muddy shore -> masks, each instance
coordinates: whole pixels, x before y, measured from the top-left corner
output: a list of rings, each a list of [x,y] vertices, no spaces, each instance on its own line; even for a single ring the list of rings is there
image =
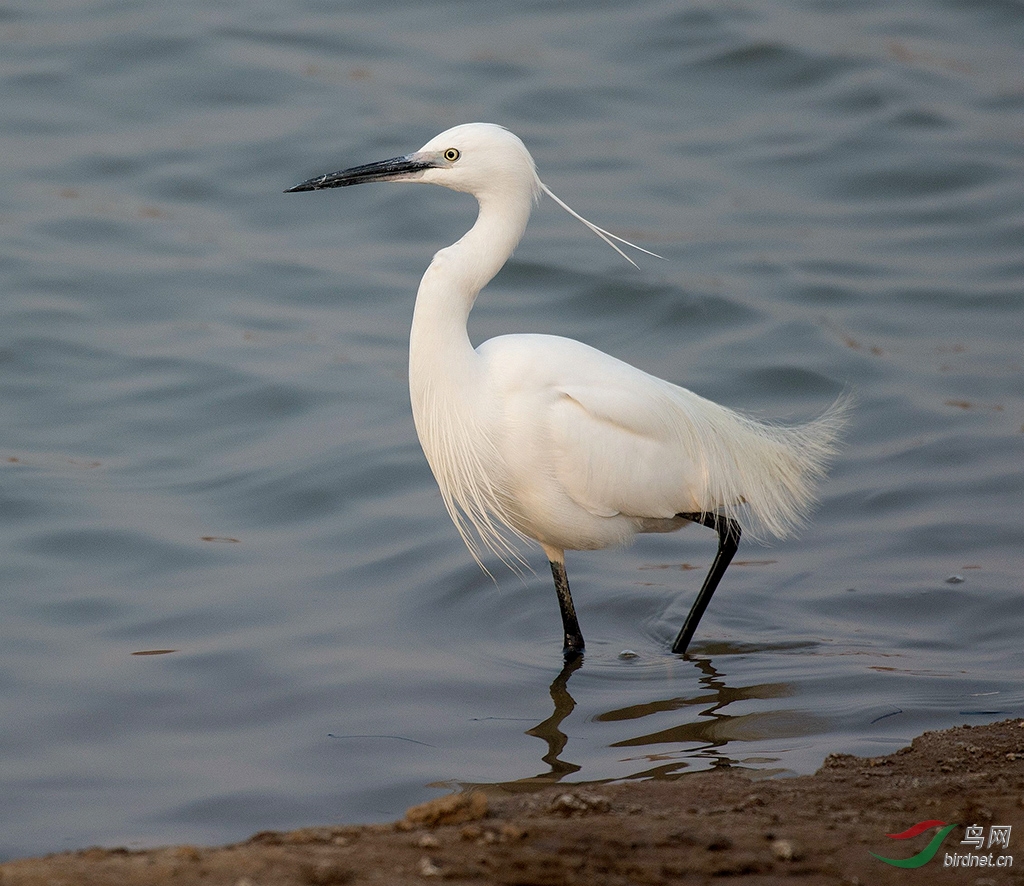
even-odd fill
[[[498,790],[451,795],[409,810],[403,820],[388,825],[315,827],[289,832],[262,832],[241,843],[222,847],[178,846],[140,851],[98,848],[0,864],[1,886],[155,886],[165,884],[208,884],[214,886],[358,886],[362,884],[492,884],[535,886],[701,883],[768,884],[790,879],[805,884],[969,884],[983,886],[1024,883],[1024,719],[927,733],[892,755],[872,758],[833,755],[811,776],[756,781],[740,769],[695,773],[672,780],[597,786],[560,785],[517,795]],[[947,826],[953,825],[929,860],[912,869],[880,861],[871,854],[895,860],[921,859]],[[961,843],[975,825],[986,842],[996,832],[994,847]],[[902,841],[890,838],[921,822],[933,824]]]

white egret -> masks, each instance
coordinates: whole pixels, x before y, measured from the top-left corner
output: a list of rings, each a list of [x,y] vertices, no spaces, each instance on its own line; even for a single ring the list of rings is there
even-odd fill
[[[533,159],[518,136],[494,124],[474,123],[449,128],[414,153],[316,177],[293,187],[288,192],[317,190],[377,181],[425,182],[472,194],[480,204],[476,223],[459,241],[435,254],[418,288],[410,336],[409,377],[414,426],[449,513],[474,558],[480,563],[479,543],[505,561],[520,558],[517,543],[531,539],[539,543],[550,562],[562,618],[566,659],[581,655],[584,646],[565,571],[564,551],[598,549],[626,542],[639,532],[671,532],[692,521],[714,529],[719,537],[717,556],[671,649],[683,654],[735,551],[742,533],[736,516],[742,508],[762,532],[781,538],[802,521],[842,424],[843,406],[837,405],[815,421],[798,427],[780,427],[757,422],[574,340],[542,334],[503,335],[474,348],[467,334],[467,318],[478,294],[504,265],[523,235],[534,204],[543,191],[625,256],[614,241],[646,251],[588,222],[557,198],[538,178]]]

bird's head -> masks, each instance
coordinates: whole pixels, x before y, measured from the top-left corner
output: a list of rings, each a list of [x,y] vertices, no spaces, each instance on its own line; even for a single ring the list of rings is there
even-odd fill
[[[373,181],[412,181],[441,185],[457,191],[471,193],[481,200],[492,194],[523,194],[533,199],[540,193],[541,187],[531,155],[518,137],[501,126],[485,123],[471,123],[456,126],[437,135],[416,152],[386,160],[355,167],[310,179],[292,188],[288,192],[307,191],[346,186]]]
[[[456,126],[437,135],[416,152],[315,177],[288,189],[286,193],[318,190],[378,181],[411,181],[435,184],[475,195],[482,207],[486,204],[517,210],[524,226],[533,202],[543,192],[600,237],[628,261],[635,264],[613,240],[650,255],[659,256],[599,227],[578,214],[553,193],[538,177],[533,159],[521,140],[505,128],[490,123],[470,123]]]

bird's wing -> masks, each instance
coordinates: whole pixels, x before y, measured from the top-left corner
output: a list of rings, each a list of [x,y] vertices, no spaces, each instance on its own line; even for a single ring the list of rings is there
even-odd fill
[[[646,518],[670,518],[679,513],[701,510],[703,489],[698,453],[688,452],[680,428],[689,418],[667,384],[621,363],[629,372],[618,370],[590,381],[560,384],[549,408],[548,427],[552,448],[552,468],[565,493],[591,513],[601,516],[625,515]]]
[[[513,335],[492,339],[480,347],[501,390],[496,398],[508,407],[506,430],[511,446],[531,452],[523,467],[543,470],[571,500],[596,516],[627,516],[659,519],[715,506],[707,493],[707,468],[701,443],[701,419],[714,427],[710,414],[722,407],[577,341],[544,335]],[[509,457],[515,461],[520,455],[515,450]]]

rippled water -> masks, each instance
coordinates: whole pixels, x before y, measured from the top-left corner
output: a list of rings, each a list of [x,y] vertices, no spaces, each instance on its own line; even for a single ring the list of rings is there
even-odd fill
[[[772,772],[811,772],[828,752],[888,752],[922,730],[1022,713],[1024,361],[1024,10],[1010,0],[577,4],[361,3],[13,2],[0,11],[4,245],[0,255],[0,854],[12,855],[94,844],[237,840],[256,829],[384,819],[457,784],[672,776],[727,761]],[[471,323],[476,339],[511,331],[550,331],[579,338],[723,403],[773,417],[810,417],[846,390],[858,397],[854,421],[810,529],[770,549],[746,543],[702,623],[689,661],[666,652],[715,549],[703,528],[568,560],[588,649],[581,669],[561,674],[559,614],[542,555],[523,579],[496,568],[496,585],[474,566],[448,519],[415,439],[406,393],[406,340],[415,286],[433,251],[458,237],[473,219],[470,199],[437,189],[380,186],[284,196],[281,190],[310,175],[415,149],[442,128],[479,118],[507,124],[530,145],[546,183],[584,215],[667,256],[636,271],[546,200],[515,257],[481,299]]]

